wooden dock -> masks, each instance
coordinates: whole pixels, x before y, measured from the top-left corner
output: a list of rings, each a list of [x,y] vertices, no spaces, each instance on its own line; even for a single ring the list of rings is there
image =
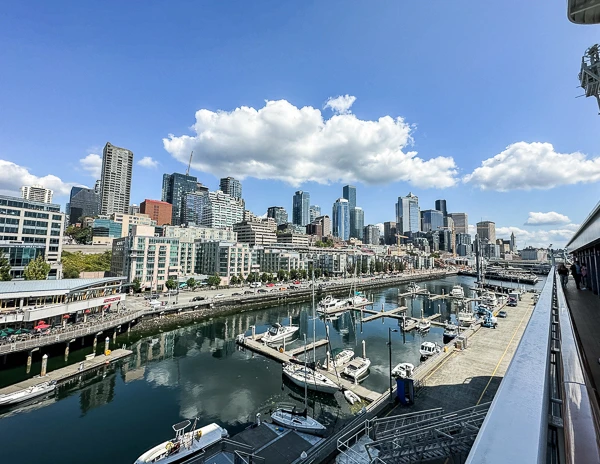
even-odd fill
[[[426,289],[424,288],[417,291],[411,292],[406,292],[398,294],[399,299],[400,298],[404,297],[417,296],[427,296],[430,292]]]
[[[306,347],[306,351],[308,352],[314,349],[324,346],[328,344],[328,341],[325,339],[308,344]],[[297,348],[287,351],[288,354],[293,357],[304,353],[305,349],[305,347],[303,346],[302,346]]]
[[[357,383],[356,384],[341,375],[341,370],[336,376],[335,371],[331,372],[325,369],[319,369],[318,371],[324,375],[334,382],[340,385],[345,389],[351,390],[353,392],[361,398],[370,402],[377,400],[382,394],[368,389],[364,387]]]
[[[59,383],[77,375],[96,369],[106,364],[131,355],[132,351],[124,349],[118,349],[111,352],[110,356],[100,355],[96,355],[93,359],[84,361],[82,370],[80,367],[81,363],[77,363],[49,372],[43,377],[37,376],[9,386],[0,389],[0,395],[13,393],[45,382],[53,380]]]
[[[411,331],[417,328],[419,320],[421,319],[415,318],[408,318],[407,316],[405,325],[402,329],[406,332]],[[441,317],[441,313],[437,313],[433,315],[425,318],[423,318],[431,322]]]
[[[329,309],[325,310],[322,309],[318,310],[318,314],[322,316],[329,316],[339,314],[345,312],[349,310],[362,310],[360,309],[366,310],[365,307],[373,305],[373,301],[355,305],[346,305],[342,307],[334,308]]]
[[[369,316],[361,320],[363,323],[367,322],[384,317],[393,317],[397,318],[402,319],[403,316],[399,316],[398,314],[406,311],[407,307],[403,306],[395,308],[389,311],[383,311],[383,310],[379,312],[373,311],[371,316]]]

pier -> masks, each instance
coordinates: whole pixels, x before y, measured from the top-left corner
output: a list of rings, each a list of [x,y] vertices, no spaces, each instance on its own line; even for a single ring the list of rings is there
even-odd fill
[[[407,307],[401,306],[394,309],[387,311],[382,310],[378,312],[373,310],[361,310],[361,317],[364,312],[370,313],[372,315],[360,320],[364,323],[384,317],[392,317],[398,319],[404,318],[398,314],[407,311]]]
[[[418,324],[421,319],[417,318],[407,317],[406,320],[406,324],[401,328],[406,332],[412,331],[417,328]],[[430,316],[422,318],[432,323],[438,325],[443,326],[446,324],[433,322],[434,320],[441,317],[441,313],[437,313]]]

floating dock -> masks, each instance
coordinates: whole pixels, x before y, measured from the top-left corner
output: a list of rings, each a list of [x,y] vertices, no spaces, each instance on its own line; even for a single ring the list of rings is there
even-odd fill
[[[321,309],[317,311],[319,315],[324,316],[329,316],[339,314],[345,312],[349,310],[358,310],[363,309],[369,306],[373,305],[373,301],[355,305],[346,305],[342,307],[333,308],[325,310]]]
[[[417,328],[418,324],[418,322],[422,319],[416,318],[408,318],[407,316],[406,320],[406,324],[401,328],[406,332],[408,332],[413,330]],[[434,324],[433,320],[440,318],[441,314],[440,313],[436,313],[435,315],[429,316],[423,319],[430,321],[433,325]],[[440,323],[439,323],[441,325],[445,325]]]
[[[401,306],[394,309],[387,311],[382,310],[378,312],[376,311],[367,311],[372,315],[360,320],[364,323],[367,322],[384,317],[393,317],[397,319],[401,319],[404,317],[398,314],[407,311],[407,307]],[[362,312],[368,312],[363,310]]]
[[[37,376],[9,386],[0,389],[0,395],[13,393],[49,381],[55,381],[59,383],[77,375],[88,372],[127,356],[131,355],[132,351],[124,349],[112,350],[109,356],[102,355],[98,355],[91,359],[64,367],[47,373],[44,377]]]

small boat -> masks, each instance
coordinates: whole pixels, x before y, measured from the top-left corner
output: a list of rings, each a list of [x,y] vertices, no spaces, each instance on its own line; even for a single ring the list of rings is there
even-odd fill
[[[400,363],[395,366],[391,373],[393,378],[410,378],[414,370],[414,365],[410,363]]]
[[[272,344],[281,343],[290,339],[294,336],[299,329],[299,327],[290,325],[288,326],[284,326],[278,323],[274,323],[269,329],[263,336],[261,339],[262,342],[266,344]]]
[[[414,282],[410,282],[407,287],[408,292],[415,293],[420,291],[421,289],[421,287]]]
[[[346,376],[350,377],[356,381],[365,376],[371,364],[370,358],[357,357],[350,362],[345,368],[343,372]]]
[[[48,381],[11,393],[0,395],[0,406],[6,406],[20,403],[39,396],[52,392],[56,387],[56,381]]]
[[[355,291],[353,297],[352,297],[348,300],[348,304],[352,306],[364,305],[370,302],[363,292]]]
[[[282,405],[270,415],[273,422],[281,426],[297,431],[315,435],[324,435],[326,431],[326,427],[307,414],[307,408],[300,412],[296,411],[296,407],[293,405]]]
[[[333,309],[340,308],[346,305],[347,302],[344,300],[339,300],[330,295],[328,295],[318,303],[318,306],[320,310],[329,310]]]
[[[447,323],[444,330],[443,335],[444,344],[445,343],[447,343],[455,338],[458,334],[458,326],[454,324],[450,323]]]
[[[494,293],[490,292],[486,292],[482,295],[481,300],[482,304],[490,307],[493,308],[498,304],[497,299]]]
[[[357,402],[360,402],[360,398],[355,393],[350,390],[345,390],[344,392],[344,396],[348,402],[352,405]]]
[[[418,323],[417,328],[420,331],[426,331],[430,329],[431,327],[431,322],[427,319],[424,318],[420,319]]]
[[[170,463],[183,462],[192,457],[203,454],[205,449],[214,444],[229,436],[227,430],[214,423],[207,425],[196,430],[197,417],[192,424],[190,420],[185,420],[172,426],[175,433],[175,438],[162,443],[150,449],[140,456],[135,462],[135,464],[151,463],[160,462],[165,464]],[[185,430],[192,426],[188,432]]]
[[[422,343],[419,350],[422,357],[426,358],[431,356],[440,352],[441,350],[440,346],[432,342],[427,341]]]
[[[345,349],[335,355],[332,361],[333,366],[336,368],[340,368],[349,363],[355,356],[354,351],[349,349]]]
[[[303,388],[306,386],[309,390],[333,394],[339,390],[340,390],[340,386],[321,373],[314,370],[309,367],[290,362],[283,365],[283,374],[291,381],[298,386]]]
[[[457,315],[457,318],[461,326],[469,326],[477,321],[477,319],[473,312],[466,310],[462,310],[464,311],[459,311]]]
[[[464,298],[465,296],[463,287],[460,285],[454,285],[451,292],[451,296],[457,298]]]

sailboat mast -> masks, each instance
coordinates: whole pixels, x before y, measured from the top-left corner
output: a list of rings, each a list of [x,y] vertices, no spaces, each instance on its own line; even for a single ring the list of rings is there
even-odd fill
[[[314,267],[314,262],[313,260],[312,273],[312,302],[313,316],[312,314],[313,322],[313,361],[316,366],[316,324],[315,301],[315,290]]]
[[[305,383],[304,381],[305,389],[305,400],[304,404],[305,406],[305,410],[307,410],[307,366],[306,359],[307,361],[306,342],[306,334],[304,334],[304,371]]]

